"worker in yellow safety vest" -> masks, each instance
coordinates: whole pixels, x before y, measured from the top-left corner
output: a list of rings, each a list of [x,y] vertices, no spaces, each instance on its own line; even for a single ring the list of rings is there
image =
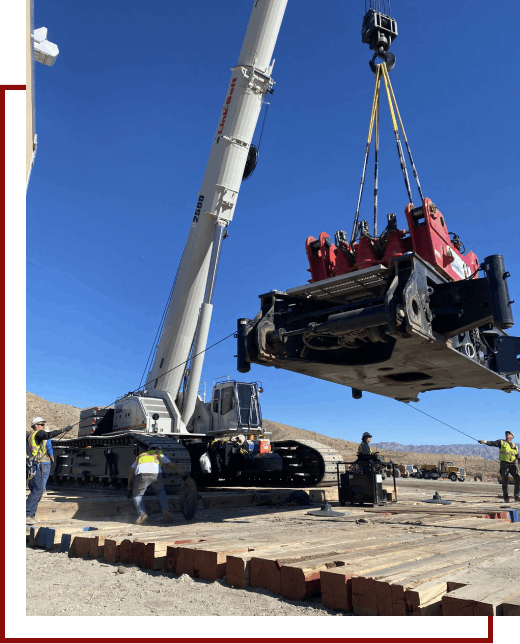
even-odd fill
[[[39,502],[45,489],[47,480],[50,474],[52,457],[47,449],[50,444],[50,439],[62,433],[63,430],[50,431],[46,426],[44,419],[40,417],[34,417],[31,423],[31,431],[26,438],[26,459],[34,464],[28,479],[28,485],[30,492],[26,500],[26,525],[31,525],[37,522],[35,517]]]
[[[148,487],[151,486],[158,498],[163,514],[164,521],[172,521],[174,517],[169,510],[168,502],[166,498],[162,473],[163,468],[168,468],[185,480],[189,477],[167,458],[159,448],[157,448],[142,452],[135,460],[130,469],[128,479],[128,497],[132,499],[138,513],[137,524],[142,524],[148,517],[142,499]]]
[[[520,501],[520,476],[518,472],[518,468],[517,463],[520,459],[518,446],[513,443],[514,435],[511,431],[505,431],[505,440],[501,439],[494,441],[479,440],[478,443],[499,448],[500,473],[502,480],[503,497],[505,502],[509,502],[508,487],[508,477],[511,476],[514,480],[514,501]]]

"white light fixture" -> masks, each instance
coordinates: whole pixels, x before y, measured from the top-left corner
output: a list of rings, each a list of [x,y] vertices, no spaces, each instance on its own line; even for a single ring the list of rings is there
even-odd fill
[[[33,34],[34,44],[34,51],[35,61],[50,66],[54,64],[59,53],[57,45],[47,40],[47,28],[44,27],[34,30]]]

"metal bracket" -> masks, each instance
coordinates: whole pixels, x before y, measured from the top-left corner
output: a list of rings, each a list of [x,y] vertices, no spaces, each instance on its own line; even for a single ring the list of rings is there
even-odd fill
[[[495,348],[497,352],[495,355],[497,366],[497,371],[506,375],[520,374],[520,337],[504,336],[499,336],[494,339]]]

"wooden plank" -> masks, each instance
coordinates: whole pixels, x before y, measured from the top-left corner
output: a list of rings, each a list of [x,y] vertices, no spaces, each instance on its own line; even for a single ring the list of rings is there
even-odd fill
[[[427,580],[421,578],[419,583],[414,583],[414,578],[402,582],[405,587],[404,597],[406,604],[407,614],[422,614],[417,612],[420,608],[429,604],[433,601],[440,601],[443,595],[448,592],[448,582],[453,578],[453,574],[465,569],[469,566],[467,561],[461,561],[460,563],[438,569],[436,575],[433,579]]]
[[[171,546],[181,545],[191,543],[200,543],[205,541],[205,539],[200,539],[195,538],[191,539],[179,539],[174,541],[158,542],[153,542],[145,544],[144,555],[144,563],[143,567],[147,569],[157,570],[159,565],[158,558],[162,558],[164,564],[166,560],[167,548]]]
[[[239,588],[247,588],[250,584],[250,562],[253,557],[268,555],[274,551],[280,549],[280,544],[272,544],[265,548],[249,548],[247,553],[229,554],[226,559],[226,572],[227,584]],[[294,548],[302,543],[309,543],[304,541],[299,541],[297,536],[295,539],[281,545],[288,550]]]
[[[133,541],[132,554],[132,562],[140,567],[146,567],[146,554],[153,559],[156,545],[159,549],[164,542],[164,554],[166,551],[166,544],[173,545],[176,543],[184,541],[187,543],[192,543],[196,541],[200,541],[200,539],[187,538],[183,539],[186,536],[176,530],[168,533],[157,535],[141,536]]]
[[[248,533],[248,537],[243,537],[241,544],[236,538],[219,538],[208,539],[205,543],[181,545],[175,553],[170,553],[175,561],[175,570],[178,575],[187,574],[193,577],[204,575],[200,578],[212,580],[225,576],[227,554],[234,554],[242,552],[248,552],[249,548],[254,547],[253,542],[254,536]],[[267,537],[272,541],[272,533]],[[167,562],[167,568],[171,564]]]
[[[133,541],[127,537],[105,537],[104,543],[103,560],[109,563],[115,563],[120,561],[120,548],[122,543],[125,542],[124,549],[123,547],[125,560],[123,563],[132,563]],[[149,526],[147,530],[140,526],[141,530],[135,534],[135,538],[140,540],[151,539],[157,536],[161,536],[165,532],[156,533]]]
[[[228,555],[244,552],[248,552],[248,547],[245,543],[241,546],[235,543],[235,546],[229,545],[201,547],[194,550],[193,564],[194,572],[194,576],[210,581],[214,581],[222,578],[226,576],[226,559]]]
[[[282,565],[280,572],[280,592],[286,599],[297,600],[301,600],[321,594],[320,572],[343,565],[345,562],[341,559],[341,555],[336,554],[331,556],[318,559],[311,561]]]
[[[322,602],[325,607],[350,612],[353,608],[353,585],[356,578],[363,575],[367,576],[375,572],[391,574],[396,572],[395,565],[407,564],[416,557],[413,553],[417,550],[408,543],[406,548],[402,544],[392,547],[381,546],[375,556],[365,552],[355,553],[350,557],[348,565],[321,572],[320,579]],[[420,540],[423,548],[430,544],[435,545],[451,543],[454,539],[460,540],[460,534],[456,532],[441,537],[435,536]],[[375,584],[369,584],[372,600],[357,608],[367,607],[375,613],[373,606],[377,604]]]
[[[477,536],[472,539],[457,540],[450,543],[428,548],[427,556],[411,562],[380,571],[375,574],[357,578],[353,580],[353,608],[356,613],[356,605],[366,608],[370,608],[377,615],[386,615],[403,616],[407,614],[407,607],[405,599],[405,593],[407,586],[420,580],[426,581],[436,576],[440,567],[461,564],[463,568],[470,562],[478,557],[491,556],[497,547],[492,541],[484,545],[481,538]],[[375,601],[371,594],[375,588]]]
[[[250,580],[251,586],[265,588],[280,595],[281,591],[281,574],[282,566],[303,562],[310,567],[310,560],[330,555],[329,562],[337,561],[344,558],[346,554],[351,553],[347,561],[355,561],[360,559],[373,558],[376,548],[381,556],[406,551],[403,547],[403,543],[412,543],[419,540],[424,535],[398,535],[394,539],[386,537],[386,543],[376,539],[370,539],[328,543],[319,549],[315,547],[307,548],[292,552],[271,553],[267,556],[256,556],[251,559],[250,566]],[[444,539],[452,539],[456,536],[448,534]],[[291,571],[286,574],[297,575],[299,574]],[[439,537],[434,539],[430,542],[438,542]],[[295,583],[302,581],[298,579]]]
[[[492,582],[487,578],[485,583],[480,583],[476,575],[473,583],[448,593],[442,597],[442,608],[444,616],[488,616],[503,615],[502,605],[512,599],[520,596],[520,587],[509,580],[496,580]]]

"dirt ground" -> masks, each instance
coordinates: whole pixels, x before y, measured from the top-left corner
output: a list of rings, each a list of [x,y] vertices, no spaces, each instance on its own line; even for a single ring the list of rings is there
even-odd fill
[[[106,564],[97,560],[69,559],[66,553],[50,553],[44,550],[27,549],[28,582],[27,587],[27,616],[51,615],[60,616],[243,616],[316,616],[344,615],[338,612],[324,609],[319,598],[314,601],[291,601],[264,589],[244,590],[227,586],[225,579],[214,582],[209,582],[184,575],[166,574],[160,571],[145,571],[134,565]]]

